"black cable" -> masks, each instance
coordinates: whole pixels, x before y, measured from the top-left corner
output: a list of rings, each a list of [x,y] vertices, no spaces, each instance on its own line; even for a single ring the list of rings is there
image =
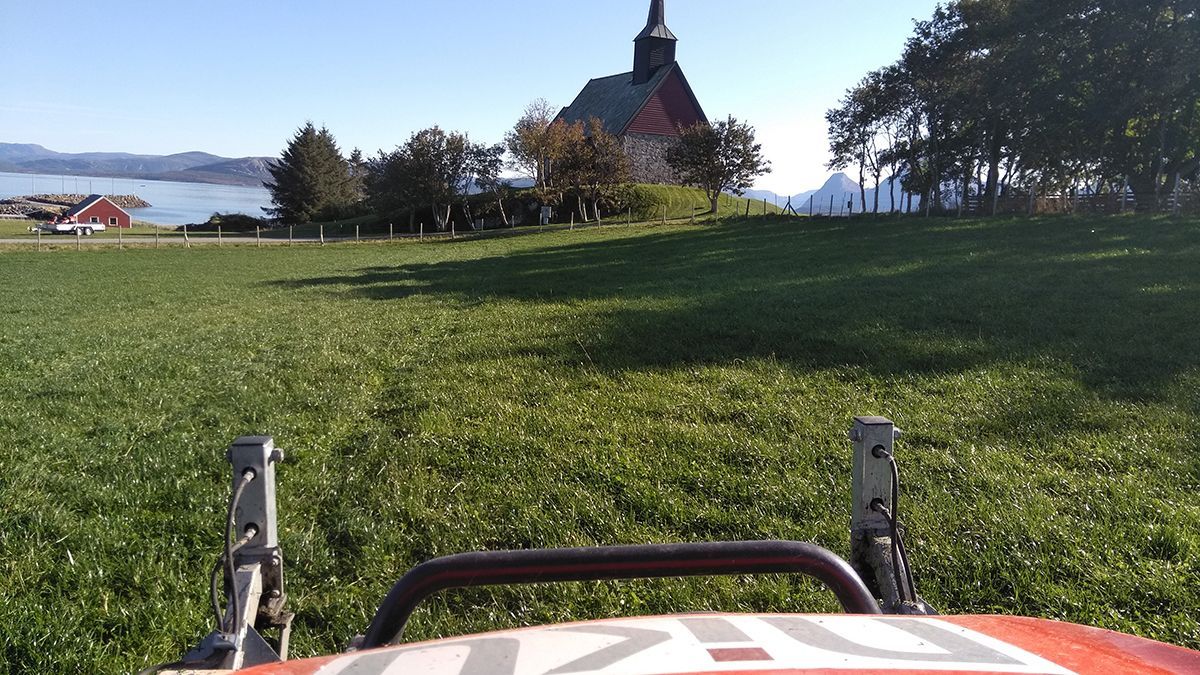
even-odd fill
[[[224,547],[224,561],[228,582],[227,595],[233,610],[230,616],[231,625],[221,626],[229,633],[236,633],[239,628],[240,616],[241,611],[240,602],[235,585],[235,574],[233,554],[234,550],[232,541],[235,525],[235,515],[237,506],[247,485],[255,479],[256,475],[255,470],[247,468],[242,475],[242,479],[235,488],[228,507]]]
[[[223,618],[220,606],[218,587],[218,577],[225,565],[225,557],[223,553],[215,562],[210,573],[210,598],[211,606],[215,619],[215,624],[219,630],[223,628]],[[257,529],[251,526],[246,531],[242,538],[230,549],[231,553],[235,553],[249,542],[258,533]]]
[[[900,557],[904,565],[904,571],[910,594],[911,601],[916,602],[918,601],[915,585],[904,541],[903,534],[897,523],[896,534],[896,541],[899,551]]]
[[[872,505],[873,509],[882,515],[888,523],[891,540],[889,548],[893,567],[893,575],[896,581],[896,588],[898,597],[901,602],[909,601],[909,594],[901,578],[905,568],[901,567],[901,551],[898,544],[899,534],[898,524],[894,516],[881,501],[877,500]]]
[[[892,475],[892,493],[893,501],[894,537],[896,546],[899,551],[899,555],[903,565],[903,569],[908,588],[909,600],[915,603],[918,599],[915,584],[900,525],[900,476],[898,464],[893,455],[889,453],[888,458]]]
[[[891,489],[892,511],[880,504],[877,510],[884,515],[888,522],[892,541],[891,551],[894,571],[898,578],[898,595],[902,601],[917,602],[915,584],[904,543],[899,521],[900,505],[900,489],[901,483],[898,464],[893,454],[881,446],[873,449],[873,454],[888,461],[891,474]],[[904,575],[901,583],[900,575]]]

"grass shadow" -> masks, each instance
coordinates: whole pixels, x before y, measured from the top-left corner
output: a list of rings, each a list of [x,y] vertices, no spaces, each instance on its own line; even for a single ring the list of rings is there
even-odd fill
[[[580,344],[595,367],[612,370],[681,367],[769,356],[804,368],[856,367],[877,375],[962,372],[992,363],[1051,359],[1070,365],[1087,386],[1111,396],[1130,399],[1155,398],[1181,374],[1200,366],[1200,353],[1191,348],[1200,325],[1197,227],[1163,220],[1040,220],[850,222],[844,225],[757,224],[663,231],[602,241],[567,242],[516,249],[504,255],[369,267],[335,275],[278,282],[292,289],[318,289],[348,297],[394,302],[418,296],[440,296],[471,304],[498,300],[519,302],[532,320],[551,324],[542,343],[512,346],[548,359],[574,358]],[[571,305],[577,312],[553,311]]]

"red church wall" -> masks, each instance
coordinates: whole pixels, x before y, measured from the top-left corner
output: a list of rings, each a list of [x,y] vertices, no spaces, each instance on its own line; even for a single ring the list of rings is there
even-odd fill
[[[110,227],[131,228],[130,216],[111,203],[106,200],[102,200],[76,215],[78,222],[83,225],[100,223]],[[113,218],[117,219],[114,224]]]
[[[645,134],[677,136],[679,127],[688,127],[702,121],[678,74],[673,72],[666,80],[628,127],[626,132]]]

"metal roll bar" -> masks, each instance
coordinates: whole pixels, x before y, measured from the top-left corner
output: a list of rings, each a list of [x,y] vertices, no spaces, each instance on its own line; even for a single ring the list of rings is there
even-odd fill
[[[361,645],[364,650],[400,642],[406,625],[415,608],[431,595],[447,589],[501,585],[747,574],[800,573],[813,577],[832,590],[846,612],[858,614],[882,614],[881,609],[853,568],[845,561],[828,550],[811,544],[785,541],[684,544],[467,553],[435,559],[415,567],[395,584],[377,611]]]

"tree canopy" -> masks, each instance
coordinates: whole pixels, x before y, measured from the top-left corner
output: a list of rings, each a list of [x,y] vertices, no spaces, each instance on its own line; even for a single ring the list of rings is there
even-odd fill
[[[919,22],[897,63],[867,76],[828,115],[833,167],[859,166],[860,176],[873,175],[877,187],[885,164],[893,179],[900,175],[906,191],[922,195],[931,210],[975,196],[992,209],[1000,197],[1076,188],[1094,193],[1132,190],[1139,202],[1159,207],[1163,196],[1176,180],[1196,180],[1200,165],[1200,25],[1196,0],[1055,0],[955,0],[939,7],[928,21]]]
[[[585,127],[582,121],[570,126],[558,121],[553,126],[562,126],[554,134],[561,139],[561,151],[556,171],[556,182],[566,187],[577,199],[583,220],[590,221],[589,210],[598,220],[604,202],[615,202],[620,196],[620,187],[630,180],[630,163],[619,139],[605,130],[603,122],[593,116]]]
[[[317,219],[338,217],[361,198],[352,166],[342,155],[333,136],[325,127],[318,129],[309,121],[295,133],[279,160],[268,167],[273,180],[263,184],[271,193],[274,208],[268,211],[277,218],[290,223],[307,223]]]
[[[725,120],[710,124],[702,123],[681,130],[681,135],[668,152],[667,161],[680,178],[682,183],[702,188],[710,200],[711,213],[717,213],[720,194],[727,191],[740,195],[753,186],[756,178],[771,171],[770,162],[763,157],[760,144],[755,141],[755,128],[730,116]]]
[[[382,152],[367,165],[366,187],[370,202],[378,213],[389,215],[426,211],[432,214],[435,225],[440,229],[448,228],[453,205],[461,205],[468,220],[472,216],[464,198],[475,188],[497,190],[503,183],[500,177],[503,152],[502,146],[488,146],[471,142],[467,134],[445,131],[436,126],[413,134],[405,144],[388,153]]]

